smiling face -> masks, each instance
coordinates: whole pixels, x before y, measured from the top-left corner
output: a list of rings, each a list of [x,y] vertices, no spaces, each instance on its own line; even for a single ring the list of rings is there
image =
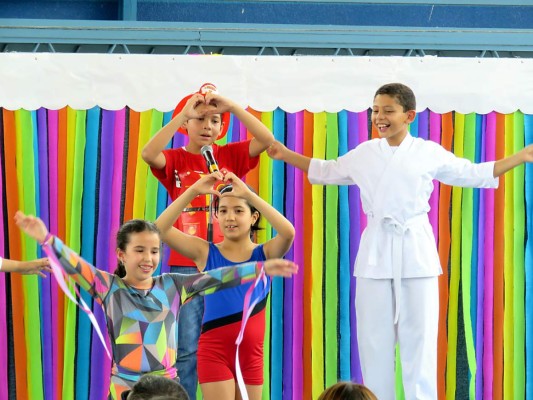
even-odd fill
[[[124,266],[126,273],[124,279],[128,284],[138,288],[147,289],[151,288],[152,280],[152,276],[160,260],[160,249],[161,241],[158,233],[150,231],[145,231],[141,232],[129,233],[129,240],[124,249],[117,248],[117,256]]]
[[[218,206],[217,216],[221,232],[222,232],[225,238],[236,240],[237,239],[250,238],[251,227],[256,223],[259,218],[259,214],[257,211],[253,212],[248,204],[244,199],[231,196],[220,198]]]
[[[212,145],[221,132],[223,127],[222,119],[220,114],[213,114],[202,118],[194,119],[189,119],[184,126],[187,130],[189,138],[188,150],[197,153],[205,145]]]
[[[371,121],[376,128],[381,138],[386,138],[390,146],[399,146],[407,134],[408,130],[408,125],[414,120],[416,113],[414,110],[405,111],[395,98],[389,95],[383,94],[377,94],[374,99]]]

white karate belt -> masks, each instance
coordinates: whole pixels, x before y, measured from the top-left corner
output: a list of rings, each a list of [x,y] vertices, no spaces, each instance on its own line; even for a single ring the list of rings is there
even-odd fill
[[[413,226],[422,224],[428,220],[427,214],[421,214],[409,219],[404,223],[399,222],[397,219],[391,216],[385,216],[380,219],[376,219],[372,213],[368,216],[376,220],[376,224],[380,222],[384,227],[384,230],[393,234],[392,243],[392,264],[393,282],[395,298],[395,311],[394,324],[398,323],[400,309],[401,289],[401,284],[403,260],[403,240],[405,235]],[[378,243],[377,236],[374,232],[373,239],[369,256],[369,265],[377,265]],[[378,226],[376,225],[374,229]]]

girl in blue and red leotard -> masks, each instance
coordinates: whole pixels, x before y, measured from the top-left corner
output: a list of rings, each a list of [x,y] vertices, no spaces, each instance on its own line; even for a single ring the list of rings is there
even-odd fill
[[[255,260],[262,260],[284,256],[292,244],[294,237],[294,227],[284,216],[254,193],[234,174],[225,171],[214,173],[199,180],[169,206],[161,215],[156,222],[162,232],[162,238],[171,247],[194,260],[200,270],[210,270],[222,264],[233,264]],[[235,343],[240,329],[243,312],[244,296],[251,284],[227,290],[225,296],[215,296],[211,302],[206,298],[203,323],[198,352],[198,374],[204,400],[234,400],[237,394],[235,361],[236,347]],[[253,310],[247,325],[239,354],[239,360],[248,396],[251,400],[259,400],[262,396],[263,374],[263,340],[265,328],[265,320],[264,311],[267,294],[264,294]],[[184,208],[197,196],[209,193],[220,196],[217,207],[219,227],[224,237],[222,242],[214,244],[194,236],[188,235],[172,227]],[[261,245],[254,243],[251,238],[251,234],[256,228],[262,214],[277,233],[272,239]],[[212,189],[218,178],[231,186],[231,190],[222,190],[223,195]]]

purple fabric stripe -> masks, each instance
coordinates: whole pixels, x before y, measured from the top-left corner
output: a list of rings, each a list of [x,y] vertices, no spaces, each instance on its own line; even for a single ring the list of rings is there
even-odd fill
[[[114,137],[115,113],[111,111],[102,110],[101,144],[100,147],[100,172],[98,230],[96,248],[96,261],[95,265],[104,270],[109,270],[114,269],[115,263],[109,266],[109,249],[114,247],[109,244],[116,241],[111,239],[110,225],[111,215],[111,200],[114,152]],[[91,400],[100,400],[106,397],[109,388],[110,374],[110,364],[104,349],[100,344],[94,344],[91,349],[91,391],[90,396]],[[94,313],[98,323],[102,328],[105,332],[106,322],[105,316],[101,307],[95,307]],[[99,343],[99,339],[93,329],[92,343]]]
[[[240,141],[240,125],[241,125],[240,121],[236,118],[232,116],[232,127],[231,134],[230,139],[231,137],[231,142],[236,142]],[[229,139],[228,142],[230,142]]]
[[[39,152],[38,159],[39,177],[40,217],[44,222],[46,226],[50,226],[49,213],[48,158],[47,110],[41,107],[37,112],[38,126],[38,146]],[[54,383],[53,378],[53,348],[51,340],[42,340],[43,374],[44,394],[45,398],[52,398],[53,387]],[[40,279],[41,293],[41,316],[42,330],[44,333],[53,332],[53,327],[51,324],[51,319],[47,317],[52,314],[51,293],[51,283],[54,279]]]
[[[357,321],[355,311],[356,279],[353,277],[355,260],[359,245],[361,230],[361,217],[360,192],[357,186],[353,185],[349,187],[348,192],[350,215],[350,266],[351,264],[350,302],[352,305],[350,311],[350,324],[351,328],[350,343],[352,357],[351,358],[350,367],[351,379],[356,382],[362,382],[362,376],[359,358],[357,335]],[[365,111],[358,113],[348,112],[348,147],[349,151],[357,146],[361,141],[361,137],[365,135],[368,137],[367,112]]]
[[[428,132],[428,116],[429,112],[428,109],[426,109],[418,114],[418,137],[425,139],[428,139],[430,132]]]
[[[438,217],[439,207],[440,185],[438,181],[434,181],[434,190],[431,195],[429,200],[430,210],[428,214],[429,219],[432,227],[436,243],[438,243]],[[429,138],[430,140],[440,144],[441,140],[441,115],[431,112],[430,115],[430,134]]]
[[[0,335],[0,398],[4,399],[8,399],[8,360],[7,335]],[[5,288],[5,274],[0,273],[0,304],[2,305],[0,308],[0,332],[7,332],[7,317],[6,312],[7,306]],[[0,185],[0,256],[4,258],[4,239],[5,241],[4,233],[7,227],[4,225],[3,202],[3,189],[6,183],[2,181]],[[3,176],[3,171],[2,167],[3,163],[3,154],[4,144],[0,142],[0,180]],[[0,138],[3,138],[3,126],[2,111],[0,108]]]
[[[240,136],[239,141],[243,141],[247,140],[247,130],[244,124],[239,124],[239,128]]]
[[[484,245],[484,276],[485,298],[483,312],[484,333],[483,342],[484,347],[483,356],[483,399],[493,399],[493,367],[494,363],[493,356],[493,307],[494,295],[493,291],[494,287],[494,261],[493,257],[494,241],[494,210],[495,194],[493,190],[489,190],[484,193],[485,203],[483,220],[485,224]],[[489,161],[495,160],[496,154],[496,112],[491,112],[487,116],[485,135],[486,139],[485,158]]]
[[[114,137],[113,167],[112,180],[111,203],[112,207],[111,214],[111,232],[112,238],[115,238],[121,223],[120,218],[120,209],[122,189],[122,177],[124,150],[123,146],[125,134],[125,116],[126,118],[125,108],[122,109],[115,112]],[[114,244],[109,247],[109,256],[107,265],[110,266],[116,264],[116,255],[115,251],[116,245],[115,241],[109,240]]]
[[[58,142],[58,128],[59,112],[56,110],[48,110],[48,158],[49,166],[48,170],[49,176],[49,222],[50,232],[54,233],[58,233]],[[59,349],[58,337],[57,333],[58,327],[58,295],[59,291],[56,279],[50,279],[50,303],[51,301],[50,322],[54,333],[50,339],[52,343],[52,365],[51,374],[55,376],[55,371],[58,371],[59,363],[63,361],[58,359]],[[51,398],[56,399],[62,388],[58,387],[58,379],[53,382]]]
[[[293,366],[293,319],[294,311],[292,303],[293,301],[293,291],[294,279],[284,280],[284,313],[283,336],[284,349],[283,356],[283,400],[293,400]],[[293,190],[295,183],[295,168],[287,164],[286,187],[291,189],[286,190],[286,198],[285,215],[288,220],[294,223],[295,196]],[[287,113],[286,116],[287,126],[286,139],[288,149],[295,150],[296,133],[295,130],[295,114]],[[294,245],[286,255],[286,259],[294,259]]]
[[[293,398],[298,399],[303,398],[303,375],[304,369],[302,364],[303,356],[303,301],[304,273],[305,269],[302,268],[298,274],[293,279],[293,349],[292,353],[293,359],[292,363],[293,367]],[[296,206],[303,204],[304,200],[303,195],[303,182],[304,178],[303,173],[300,169],[295,169],[294,176],[294,225],[296,229],[294,251],[294,261],[299,265],[303,267],[304,262],[303,233],[303,207]],[[303,128],[304,112],[299,112],[295,114],[295,151],[301,155],[303,152]],[[289,190],[291,186],[286,186]]]
[[[484,218],[478,218],[478,230],[477,253],[478,257],[477,264],[477,287],[476,336],[475,349],[477,370],[476,368],[476,398],[481,400],[483,392],[483,383],[482,379],[483,371],[482,366],[484,342],[484,337],[483,326],[484,322],[482,317],[484,308],[484,282],[485,278],[484,273],[484,254],[483,250],[484,244],[485,222]],[[485,214],[485,190],[481,190],[479,194],[479,208],[478,212],[480,216]],[[482,140],[481,147],[481,162],[485,161],[486,142]],[[482,123],[481,132],[485,132],[486,128],[486,116],[482,116]]]

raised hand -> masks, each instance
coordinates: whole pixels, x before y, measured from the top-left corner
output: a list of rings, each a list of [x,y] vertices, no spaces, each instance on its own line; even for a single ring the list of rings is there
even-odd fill
[[[232,112],[235,105],[235,103],[229,99],[222,96],[215,92],[208,92],[205,96],[205,102],[209,107],[207,110],[207,114],[215,114],[227,112]]]
[[[529,162],[529,163],[533,162],[533,144],[530,144],[520,151],[523,153],[524,158],[524,162]]]
[[[220,197],[225,197],[230,196],[243,198],[248,200],[253,193],[245,183],[238,177],[234,174],[230,172],[223,170],[224,178],[223,180],[225,184],[232,184],[232,191],[223,193]]]
[[[12,270],[15,272],[26,275],[36,274],[42,277],[46,277],[43,271],[51,272],[50,264],[48,258],[41,258],[36,260],[28,261],[18,261],[15,269]]]
[[[276,141],[270,145],[267,149],[266,151],[269,157],[273,159],[279,160],[283,160],[285,152],[288,149],[281,142],[277,141]]]
[[[206,99],[202,94],[196,93],[187,101],[181,112],[184,114],[187,119],[195,119],[202,118],[209,114],[218,113],[216,106],[207,104]]]
[[[216,183],[224,180],[224,176],[219,170],[208,175],[203,176],[192,185],[189,189],[195,191],[197,195],[204,194],[212,194],[216,196],[220,196],[220,193],[213,188]]]
[[[44,241],[48,233],[48,230],[44,223],[40,218],[29,215],[25,215],[22,211],[18,211],[15,215],[15,221],[18,226],[22,230],[31,237],[38,241],[40,244]]]
[[[264,269],[266,274],[272,276],[279,276],[283,277],[288,278],[290,277],[298,272],[298,265],[291,261],[277,258],[273,258],[275,259],[270,259],[264,262]]]

